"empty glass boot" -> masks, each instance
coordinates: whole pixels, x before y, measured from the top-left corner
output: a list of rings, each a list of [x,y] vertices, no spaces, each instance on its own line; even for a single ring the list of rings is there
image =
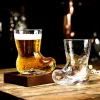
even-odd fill
[[[14,30],[14,37],[16,46],[18,53],[17,59],[16,62],[16,67],[19,73],[24,74],[33,74],[31,73],[39,74],[43,74],[50,73],[54,70],[56,65],[56,61],[51,57],[47,57],[47,58],[42,55],[40,51],[41,44],[42,34],[42,30],[40,29],[25,29],[23,30]]]
[[[55,83],[62,85],[71,85],[80,84],[84,84],[88,83],[89,79],[90,71],[88,65],[88,61],[90,53],[91,45],[91,40],[89,39],[64,39],[64,45],[65,49],[66,61],[67,61],[65,67],[59,70],[59,69],[54,70],[52,74],[52,77]]]

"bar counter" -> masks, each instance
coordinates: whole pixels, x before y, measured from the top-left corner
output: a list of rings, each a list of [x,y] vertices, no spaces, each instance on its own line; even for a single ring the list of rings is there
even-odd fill
[[[92,75],[90,76],[90,80],[89,84],[83,85],[67,86],[62,86],[55,83],[46,84],[42,85],[26,87],[13,84],[8,83],[4,83],[4,78],[3,76],[5,72],[11,72],[16,71],[16,68],[10,68],[6,69],[0,69],[0,100],[8,100],[6,99],[11,100],[100,100],[100,77],[99,73],[98,75]],[[63,65],[56,65],[59,66],[65,66]]]

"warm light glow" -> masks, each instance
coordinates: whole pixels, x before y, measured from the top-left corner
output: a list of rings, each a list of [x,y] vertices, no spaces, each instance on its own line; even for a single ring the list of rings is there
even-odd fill
[[[72,15],[74,11],[73,2],[71,0],[69,3],[69,7],[70,11],[69,11],[71,15]]]
[[[89,65],[89,69],[93,69],[93,66],[91,65]]]
[[[13,28],[10,28],[10,31],[13,31]]]
[[[70,36],[73,37],[75,34],[75,32],[71,32]]]
[[[71,19],[71,15],[69,14],[67,14],[67,23],[68,27],[71,23],[70,24]]]
[[[94,42],[94,38],[92,38],[91,40],[92,44]]]
[[[73,6],[73,2],[71,0],[69,3],[70,6]]]
[[[0,33],[2,30],[2,22],[0,22]]]
[[[70,14],[72,15],[74,11],[74,8],[72,7],[70,7]]]
[[[26,20],[25,16],[22,16],[22,20],[25,21]]]
[[[17,15],[16,17],[15,15],[14,20],[18,20]]]
[[[69,13],[67,15],[67,19],[66,30],[67,28],[66,34],[70,34],[72,37],[73,36],[76,34],[72,32],[71,35],[70,33],[71,31],[71,15],[72,15],[74,11],[73,2],[71,1],[69,1]]]
[[[97,33],[95,32],[93,34],[95,38],[97,35]]]
[[[11,27],[14,27],[14,24],[11,24]]]
[[[65,33],[67,36],[74,36],[75,35],[75,33],[73,33],[73,32],[71,33],[71,17],[74,11],[73,3],[72,0],[69,0],[69,13],[66,15],[66,18],[64,18],[65,20],[64,20],[64,27],[65,27],[66,31]],[[70,33],[71,33],[71,34]]]
[[[13,20],[11,20],[10,23],[13,23]]]
[[[66,34],[70,34],[70,29],[67,29],[66,32]]]
[[[95,41],[96,44],[100,44],[100,42],[98,38],[96,38]]]
[[[79,2],[78,5],[81,6],[82,6],[82,2]]]
[[[100,57],[100,53],[99,51],[99,55]]]
[[[70,29],[71,19],[71,15],[69,14],[67,14],[67,22],[66,27],[67,31],[66,29],[66,34],[70,34]]]

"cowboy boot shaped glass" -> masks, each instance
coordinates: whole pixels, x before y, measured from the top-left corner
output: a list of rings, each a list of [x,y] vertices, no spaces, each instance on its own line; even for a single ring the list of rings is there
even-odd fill
[[[15,43],[18,53],[18,55],[16,61],[16,67],[19,73],[24,74],[34,74],[32,73],[39,74],[45,74],[50,73],[54,70],[56,65],[56,61],[51,57],[45,57],[41,54],[40,50],[41,46],[42,32],[42,30],[40,29],[26,29],[22,30],[14,30],[14,35]]]

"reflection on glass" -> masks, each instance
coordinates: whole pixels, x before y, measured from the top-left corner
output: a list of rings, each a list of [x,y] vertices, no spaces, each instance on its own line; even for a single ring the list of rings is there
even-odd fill
[[[79,83],[87,83],[89,79],[90,72],[88,64],[89,57],[90,53],[91,45],[91,40],[89,39],[64,39],[65,54],[66,56],[66,64],[64,68],[60,70],[57,69],[53,71],[52,76],[53,79],[55,83],[63,85],[73,85]]]

